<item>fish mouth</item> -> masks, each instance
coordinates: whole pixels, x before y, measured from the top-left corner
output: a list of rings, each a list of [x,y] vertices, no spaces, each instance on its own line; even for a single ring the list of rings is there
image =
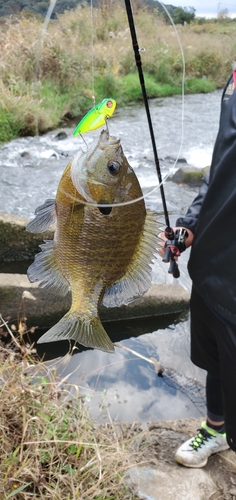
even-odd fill
[[[108,207],[98,207],[101,214],[104,215],[109,215],[111,213],[112,209],[112,207],[110,206],[106,206]]]
[[[112,209],[112,205],[109,203],[103,200],[100,200],[98,203],[98,208],[101,214],[104,215],[109,215],[111,213]]]
[[[111,136],[108,131],[104,129],[105,130],[102,130],[100,137],[100,145],[101,149],[103,149],[107,147],[107,145],[112,145],[110,146],[119,145],[120,143],[120,139],[114,136]]]

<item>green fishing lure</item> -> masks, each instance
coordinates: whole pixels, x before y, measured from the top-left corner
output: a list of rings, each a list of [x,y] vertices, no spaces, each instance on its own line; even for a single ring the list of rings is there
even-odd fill
[[[116,101],[110,98],[106,98],[100,103],[94,106],[83,118],[79,123],[75,129],[73,133],[74,136],[90,131],[94,130],[106,124],[106,119],[110,118],[114,112],[116,107]]]

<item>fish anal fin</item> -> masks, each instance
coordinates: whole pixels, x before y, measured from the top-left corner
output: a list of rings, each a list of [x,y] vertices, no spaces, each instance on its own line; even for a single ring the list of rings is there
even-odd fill
[[[69,311],[62,319],[42,336],[38,341],[38,343],[45,343],[66,340],[73,340],[86,347],[97,349],[107,352],[112,353],[114,352],[114,346],[112,342],[103,327],[99,317],[95,317],[83,316],[81,317],[74,313],[73,314]]]
[[[41,233],[46,231],[49,227],[51,225],[56,221],[56,217],[55,200],[53,199],[48,199],[43,203],[45,204],[41,205],[37,208],[36,207],[35,213],[36,217],[31,221],[30,221],[26,227],[26,231],[33,233]]]
[[[158,239],[158,225],[157,214],[149,210],[147,210],[145,221],[141,237],[139,243],[132,259],[124,275],[106,291],[103,300],[103,306],[110,307],[119,306],[123,304],[127,304],[139,296],[143,295],[151,285],[151,265],[157,253]]]

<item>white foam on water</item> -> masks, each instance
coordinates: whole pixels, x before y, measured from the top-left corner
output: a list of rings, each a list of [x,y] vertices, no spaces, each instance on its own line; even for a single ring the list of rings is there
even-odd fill
[[[189,165],[199,168],[202,168],[207,167],[211,165],[212,156],[213,148],[208,146],[204,146],[200,147],[191,147],[188,152],[184,155]]]

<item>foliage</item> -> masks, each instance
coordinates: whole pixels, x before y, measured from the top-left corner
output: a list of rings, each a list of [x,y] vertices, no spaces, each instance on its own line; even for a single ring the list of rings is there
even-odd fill
[[[217,89],[216,88],[216,84],[206,79],[192,78],[190,78],[185,81],[185,92],[188,93],[205,93],[212,92]]]
[[[0,142],[6,142],[15,138],[18,136],[21,128],[21,124],[20,121],[16,123],[15,116],[15,115],[13,111],[9,112],[0,108]]]
[[[50,2],[47,0],[42,1],[40,0],[0,0],[0,16],[5,16],[14,14],[18,14],[23,11],[27,12],[31,12],[37,14],[39,14],[44,17],[46,15]],[[82,0],[57,0],[54,11],[51,18],[56,18],[56,13],[62,13],[66,10],[71,9],[75,9]]]
[[[138,75],[133,73],[134,74],[129,74],[121,78],[120,86],[120,90],[122,95],[122,103],[123,103],[131,99],[133,102],[142,100],[142,91],[139,80]],[[179,86],[174,87],[173,85],[162,83],[157,82],[155,77],[152,75],[146,75],[145,80],[145,85],[148,98],[159,97],[166,97],[174,94],[181,94],[181,87]],[[128,96],[128,99],[125,97]]]
[[[195,17],[195,10],[193,7],[185,8],[177,7],[174,12],[173,20],[175,24],[180,24],[184,25],[185,23],[189,24]]]
[[[0,16],[6,16],[23,12],[28,15],[30,13],[38,14],[45,17],[50,3],[49,0],[0,0]],[[58,14],[64,13],[67,10],[76,9],[77,6],[84,4],[83,0],[57,0],[57,1],[52,14],[52,19],[56,18]],[[150,11],[157,10],[165,16],[166,14],[162,4],[156,0],[139,0],[133,3],[134,10],[145,7]],[[195,17],[191,15],[191,10],[194,11],[193,8],[183,8],[176,8],[180,11],[176,17],[182,17],[184,21],[189,22]],[[95,0],[94,5],[106,10],[110,10],[110,6],[106,0]],[[167,7],[173,17],[176,7],[169,5]],[[116,4],[121,3],[120,0],[116,0]],[[86,4],[90,2],[86,0]],[[110,21],[108,17],[106,21]],[[168,16],[166,18],[168,21]],[[182,21],[180,21],[181,25]]]
[[[172,5],[165,6],[170,15],[172,19],[175,24],[180,24],[184,25],[186,23],[188,24],[195,19],[195,11],[196,11],[194,7],[183,7],[185,8],[179,7],[173,7]],[[171,22],[167,13],[163,10],[162,14],[167,24],[170,24]]]

